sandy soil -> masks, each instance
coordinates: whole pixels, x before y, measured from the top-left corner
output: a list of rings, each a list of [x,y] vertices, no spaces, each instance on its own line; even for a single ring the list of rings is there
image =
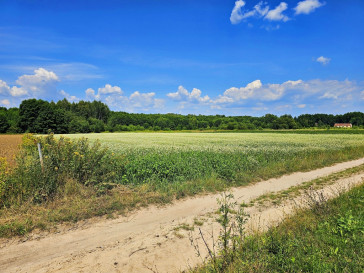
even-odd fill
[[[212,244],[211,233],[216,238],[219,232],[219,226],[213,220],[212,214],[218,207],[216,200],[222,195],[214,195],[200,196],[190,199],[182,200],[161,208],[151,206],[133,213],[128,216],[110,220],[104,220],[85,227],[58,234],[52,234],[43,238],[25,241],[12,240],[2,244],[0,248],[0,272],[177,272],[182,271],[201,263],[206,254],[206,250],[203,246],[196,227],[194,231],[186,231],[178,228],[183,224],[192,224],[196,218],[204,223],[201,229],[208,241]],[[238,202],[248,202],[263,194],[270,192],[277,192],[308,181],[363,164],[364,158],[308,172],[301,172],[257,183],[248,187],[236,188],[231,190]],[[298,197],[294,202],[290,201],[278,207],[258,208],[253,207],[246,210],[250,215],[247,227],[253,229],[265,229],[283,219],[285,215],[293,212],[296,204],[300,202]],[[322,191],[329,197],[337,194],[337,189],[345,190],[351,186],[364,181],[364,174],[356,174],[349,178],[339,180],[333,185],[325,187]],[[195,248],[191,246],[191,237],[200,245],[201,257],[197,257]]]

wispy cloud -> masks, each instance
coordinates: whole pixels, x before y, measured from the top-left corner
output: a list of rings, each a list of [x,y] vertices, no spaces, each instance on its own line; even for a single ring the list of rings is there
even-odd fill
[[[67,100],[72,102],[76,102],[80,100],[79,98],[73,95],[68,94],[68,93],[63,90],[60,90],[59,93],[62,97],[66,98]]]
[[[57,63],[53,63],[45,64],[44,67],[55,72],[59,77],[63,81],[68,81],[72,82],[75,81],[79,81],[91,79],[100,79],[105,77],[101,74],[98,67],[92,64],[79,62],[59,62]]]
[[[233,24],[237,24],[246,19],[251,18],[261,18],[268,21],[283,22],[289,21],[291,16],[302,14],[307,14],[311,13],[316,9],[324,5],[326,3],[323,3],[318,0],[306,0],[298,2],[296,7],[289,10],[287,2],[281,2],[274,8],[270,9],[268,2],[261,1],[255,5],[253,9],[249,10],[244,10],[246,2],[242,0],[236,1],[230,16],[230,22]],[[274,29],[263,25],[264,29],[270,30]],[[285,14],[290,12],[290,16]],[[250,22],[248,26],[252,26]]]
[[[236,24],[245,19],[252,17],[261,17],[266,16],[269,10],[269,7],[266,2],[262,1],[255,5],[253,9],[249,11],[244,11],[244,13],[242,9],[245,5],[245,2],[241,0],[237,1],[236,1],[230,17],[230,20],[232,24]]]
[[[84,80],[91,79],[99,79],[104,77],[100,72],[98,67],[94,65],[86,63],[76,62],[67,62],[57,61],[52,59],[51,61],[44,60],[42,61],[32,61],[32,64],[26,65],[28,64],[20,65],[8,64],[0,65],[0,69],[6,71],[13,71],[25,73],[30,73],[36,69],[40,67],[52,71],[57,74],[57,75],[61,81],[71,82]]]
[[[323,65],[325,65],[329,64],[329,63],[331,60],[331,58],[325,57],[323,56],[321,56],[319,57],[315,60]]]

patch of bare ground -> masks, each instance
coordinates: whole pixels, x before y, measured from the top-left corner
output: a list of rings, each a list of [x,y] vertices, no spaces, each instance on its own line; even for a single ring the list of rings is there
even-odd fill
[[[65,230],[59,233],[43,237],[33,237],[0,241],[0,272],[177,272],[182,271],[201,263],[207,254],[199,234],[199,227],[208,239],[208,243],[212,244],[212,237],[217,239],[219,232],[219,226],[214,220],[214,213],[218,207],[216,200],[221,195],[215,194],[177,201],[170,205],[163,207],[151,206],[132,213],[126,217],[99,221],[82,222],[84,225],[73,230]],[[337,164],[333,166],[308,172],[301,172],[261,182],[245,187],[232,189],[231,191],[239,203],[248,203],[260,196],[272,192],[279,192],[312,180],[364,164],[364,158],[358,160]],[[253,230],[263,231],[282,220],[285,216],[294,212],[296,207],[305,205],[301,195],[296,195],[293,199],[280,202],[279,206],[273,204],[269,206],[253,206],[245,209],[250,215],[246,231]],[[362,183],[364,178],[364,173],[354,173],[349,177],[340,178],[330,185],[323,185],[322,192],[327,198],[331,198],[355,185]],[[199,246],[201,256],[197,257],[195,248],[191,246],[191,237]]]

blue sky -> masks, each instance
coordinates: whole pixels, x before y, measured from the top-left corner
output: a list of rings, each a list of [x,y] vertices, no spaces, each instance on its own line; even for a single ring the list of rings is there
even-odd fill
[[[0,0],[0,106],[10,107],[19,105],[21,100],[34,97],[49,100],[58,100],[65,97],[71,101],[96,99],[107,103],[112,110],[132,112],[159,113],[249,115],[260,116],[266,113],[298,115],[304,113],[343,113],[351,111],[364,111],[364,1],[308,0],[265,1],[241,0],[236,1],[220,0],[148,0],[105,0],[53,1],[39,0]]]

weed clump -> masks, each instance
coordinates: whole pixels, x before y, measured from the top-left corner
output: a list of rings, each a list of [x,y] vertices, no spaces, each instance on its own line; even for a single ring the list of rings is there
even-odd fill
[[[363,246],[364,238],[364,185],[360,185],[332,200],[328,200],[319,193],[307,195],[307,203],[311,205],[309,209],[299,210],[296,215],[289,217],[276,227],[272,227],[268,232],[254,234],[239,238],[240,242],[236,248],[221,252],[219,256],[214,256],[208,263],[192,271],[198,273],[207,272],[310,272],[364,272],[364,250]],[[225,243],[223,236],[221,241]]]

